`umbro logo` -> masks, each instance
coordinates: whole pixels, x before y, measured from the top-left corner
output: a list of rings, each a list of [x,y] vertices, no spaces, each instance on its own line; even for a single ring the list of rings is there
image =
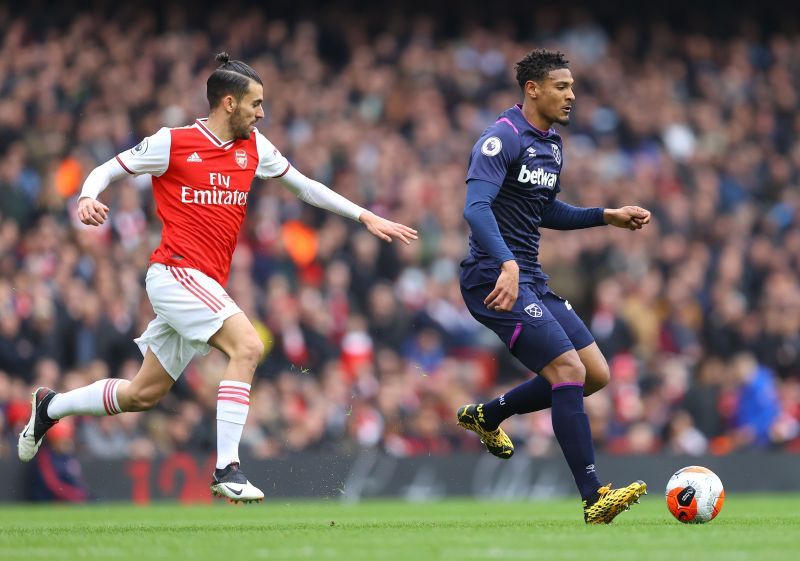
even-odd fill
[[[188,162],[201,162],[203,161],[201,157],[199,156],[197,152],[193,152],[186,160]]]

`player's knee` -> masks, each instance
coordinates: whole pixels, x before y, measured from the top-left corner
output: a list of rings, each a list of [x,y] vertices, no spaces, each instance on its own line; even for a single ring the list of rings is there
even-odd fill
[[[576,352],[571,352],[565,353],[555,359],[543,369],[542,373],[553,385],[561,383],[585,383],[586,377],[586,369]]]
[[[590,395],[604,388],[610,382],[610,370],[607,363],[603,362],[603,367],[593,368],[591,372],[587,372],[585,386],[585,395]]]
[[[603,360],[601,364],[592,364],[591,368],[587,369],[584,391],[584,396],[589,396],[605,387],[610,382],[610,370],[605,360]]]
[[[264,351],[264,344],[258,336],[255,333],[250,336],[241,339],[234,352],[237,359],[238,359],[257,364],[261,357]]]

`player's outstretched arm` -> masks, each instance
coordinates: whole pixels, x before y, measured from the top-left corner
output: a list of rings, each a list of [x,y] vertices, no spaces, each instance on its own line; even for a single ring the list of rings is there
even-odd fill
[[[148,137],[131,149],[123,152],[93,169],[84,182],[78,204],[78,216],[82,223],[87,225],[98,226],[104,223],[108,216],[109,208],[97,200],[100,194],[107,188],[109,184],[125,177],[143,174],[151,174],[155,176],[160,176],[168,169],[170,157],[171,135],[169,129],[162,127],[159,131]]]
[[[108,217],[109,208],[97,200],[100,193],[112,182],[127,176],[128,174],[115,157],[114,158],[95,168],[87,177],[82,188],[78,204],[78,218],[84,224],[94,226],[102,225]]]
[[[607,225],[603,217],[604,209],[600,207],[576,207],[554,198],[550,203],[545,205],[542,212],[540,228],[545,228],[559,230],[573,230]]]
[[[639,206],[626,206],[616,209],[604,209],[603,218],[606,224],[631,230],[637,230],[643,228],[643,226],[649,223],[651,219],[651,212]]]
[[[418,235],[417,231],[405,225],[390,221],[375,214],[370,211],[366,210],[359,215],[359,221],[363,223],[370,233],[383,240],[391,243],[393,239],[399,239],[408,245],[414,240],[418,240]]]
[[[299,198],[305,202],[363,223],[372,234],[388,242],[395,238],[400,240],[407,244],[414,240],[418,239],[417,231],[407,226],[387,220],[359,206],[322,184],[307,177],[291,166],[286,173],[278,180]]]

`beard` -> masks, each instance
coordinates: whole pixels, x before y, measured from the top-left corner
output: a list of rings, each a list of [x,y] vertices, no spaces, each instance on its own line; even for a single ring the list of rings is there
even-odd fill
[[[252,130],[249,122],[242,114],[238,107],[237,110],[232,114],[230,122],[231,131],[235,139],[246,140],[250,138]]]
[[[561,116],[554,119],[554,122],[558,123],[560,125],[565,126],[569,125],[570,121],[570,115],[566,115],[568,116],[561,117]]]

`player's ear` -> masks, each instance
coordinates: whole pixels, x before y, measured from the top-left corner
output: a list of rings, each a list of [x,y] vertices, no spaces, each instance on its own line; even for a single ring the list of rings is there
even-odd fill
[[[537,83],[529,79],[525,84],[525,91],[526,95],[532,97],[530,98],[536,99],[537,97],[539,88]]]
[[[224,96],[221,103],[223,107],[226,112],[231,113],[236,109],[237,103],[235,96],[229,94],[229,95]]]

